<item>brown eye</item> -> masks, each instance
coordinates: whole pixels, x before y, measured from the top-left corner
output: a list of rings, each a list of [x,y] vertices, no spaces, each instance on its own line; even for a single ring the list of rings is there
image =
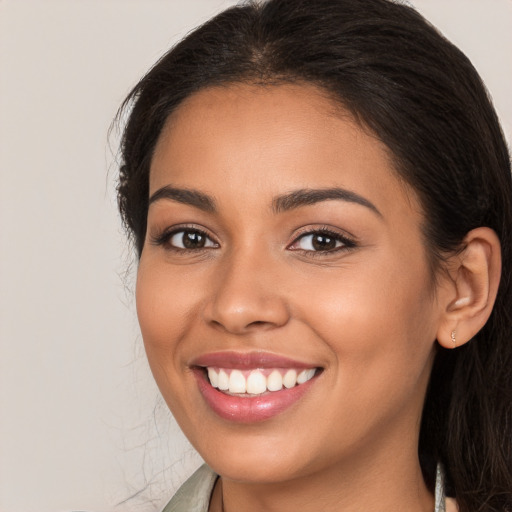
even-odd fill
[[[196,230],[182,230],[174,233],[169,240],[169,244],[174,247],[180,249],[196,250],[209,247],[216,247],[216,244],[203,232]]]
[[[316,234],[312,236],[311,244],[314,249],[318,251],[328,251],[336,248],[337,247],[336,243],[336,239],[328,235],[320,234]]]
[[[340,233],[324,229],[319,229],[307,232],[296,238],[294,242],[287,248],[290,250],[299,251],[313,255],[319,255],[352,249],[356,247],[356,242]]]
[[[312,233],[301,236],[294,245],[294,248],[306,251],[321,251],[325,252],[334,250],[346,245],[341,238],[328,233],[316,232],[317,233]]]

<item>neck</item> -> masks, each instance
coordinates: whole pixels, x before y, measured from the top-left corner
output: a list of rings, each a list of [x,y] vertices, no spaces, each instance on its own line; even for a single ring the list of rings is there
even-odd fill
[[[212,497],[210,512],[232,512],[240,510],[247,512],[259,512],[263,510],[270,512],[316,512],[320,509],[325,512],[359,512],[363,509],[367,512],[407,512],[432,512],[434,508],[434,498],[425,486],[415,448],[411,450],[404,450],[403,442],[401,448],[390,453],[376,455],[375,451],[369,450],[367,457],[361,457],[360,451],[356,460],[348,460],[334,467],[280,483],[247,483],[220,478]]]

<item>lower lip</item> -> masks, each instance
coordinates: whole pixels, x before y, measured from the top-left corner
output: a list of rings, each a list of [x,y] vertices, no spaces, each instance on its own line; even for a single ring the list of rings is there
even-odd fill
[[[245,423],[252,423],[264,421],[274,417],[283,412],[301,399],[304,394],[308,391],[316,380],[316,376],[304,383],[290,388],[255,396],[249,396],[244,397],[228,395],[211,386],[202,369],[195,369],[194,372],[201,394],[209,406],[216,414],[222,418],[232,422]]]

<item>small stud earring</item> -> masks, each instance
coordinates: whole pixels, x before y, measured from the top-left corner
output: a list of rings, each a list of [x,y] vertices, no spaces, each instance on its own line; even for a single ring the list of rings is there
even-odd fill
[[[454,346],[455,349],[457,347],[456,336],[456,332],[454,329],[451,333],[451,339]]]

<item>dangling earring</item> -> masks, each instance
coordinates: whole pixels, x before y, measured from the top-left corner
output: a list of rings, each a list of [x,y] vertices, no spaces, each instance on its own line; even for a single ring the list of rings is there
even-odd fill
[[[451,333],[451,338],[454,348],[458,347],[457,346],[456,337],[456,332],[454,329]]]

